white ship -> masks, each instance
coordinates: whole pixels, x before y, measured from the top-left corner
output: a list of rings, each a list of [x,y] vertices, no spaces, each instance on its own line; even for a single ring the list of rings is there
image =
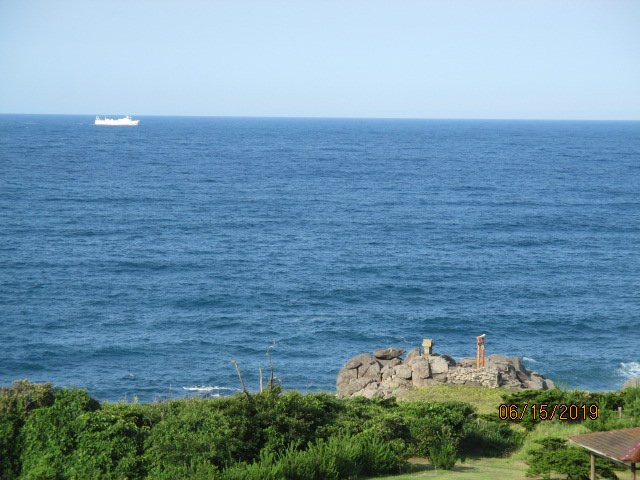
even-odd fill
[[[108,117],[101,118],[97,116],[95,119],[95,125],[121,126],[137,126],[141,120],[134,120],[128,115],[124,117],[116,119],[114,118],[106,118]]]

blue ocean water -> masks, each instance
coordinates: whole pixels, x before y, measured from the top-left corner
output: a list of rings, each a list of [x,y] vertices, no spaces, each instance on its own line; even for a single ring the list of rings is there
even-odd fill
[[[266,350],[270,347],[276,375],[287,389],[332,390],[338,369],[351,355],[387,346],[413,347],[425,337],[434,338],[437,351],[459,356],[474,356],[476,334],[487,333],[487,352],[526,356],[528,365],[568,387],[615,389],[640,368],[640,122],[454,121],[141,117],[140,127],[95,127],[91,116],[2,116],[0,125],[0,385],[21,378],[87,387],[98,399],[121,400],[135,396],[145,401],[200,392],[224,393],[239,387],[230,359],[237,360],[250,387],[257,388],[259,367],[267,368]]]

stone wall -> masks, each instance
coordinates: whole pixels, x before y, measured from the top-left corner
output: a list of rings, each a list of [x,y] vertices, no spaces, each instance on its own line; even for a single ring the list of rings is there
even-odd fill
[[[337,378],[337,395],[342,398],[356,396],[388,398],[410,388],[446,384],[482,386],[487,388],[530,389],[542,389],[555,388],[552,381],[535,372],[531,372],[524,367],[519,357],[508,357],[501,355],[490,355],[486,360],[486,367],[475,369],[475,359],[463,358],[456,362],[451,356],[434,354],[427,356],[422,355],[419,348],[414,348],[402,359],[405,350],[398,348],[385,348],[370,354],[364,353],[349,359],[340,371]]]

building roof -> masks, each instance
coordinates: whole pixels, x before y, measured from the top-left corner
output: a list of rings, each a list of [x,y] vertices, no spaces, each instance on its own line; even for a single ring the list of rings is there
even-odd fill
[[[596,454],[621,462],[633,463],[640,462],[640,427],[630,428],[583,434],[570,437],[570,441]]]

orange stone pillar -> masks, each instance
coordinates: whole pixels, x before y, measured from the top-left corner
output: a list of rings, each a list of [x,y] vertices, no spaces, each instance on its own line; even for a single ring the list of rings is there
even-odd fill
[[[476,337],[477,342],[476,363],[476,368],[485,368],[485,334]]]

